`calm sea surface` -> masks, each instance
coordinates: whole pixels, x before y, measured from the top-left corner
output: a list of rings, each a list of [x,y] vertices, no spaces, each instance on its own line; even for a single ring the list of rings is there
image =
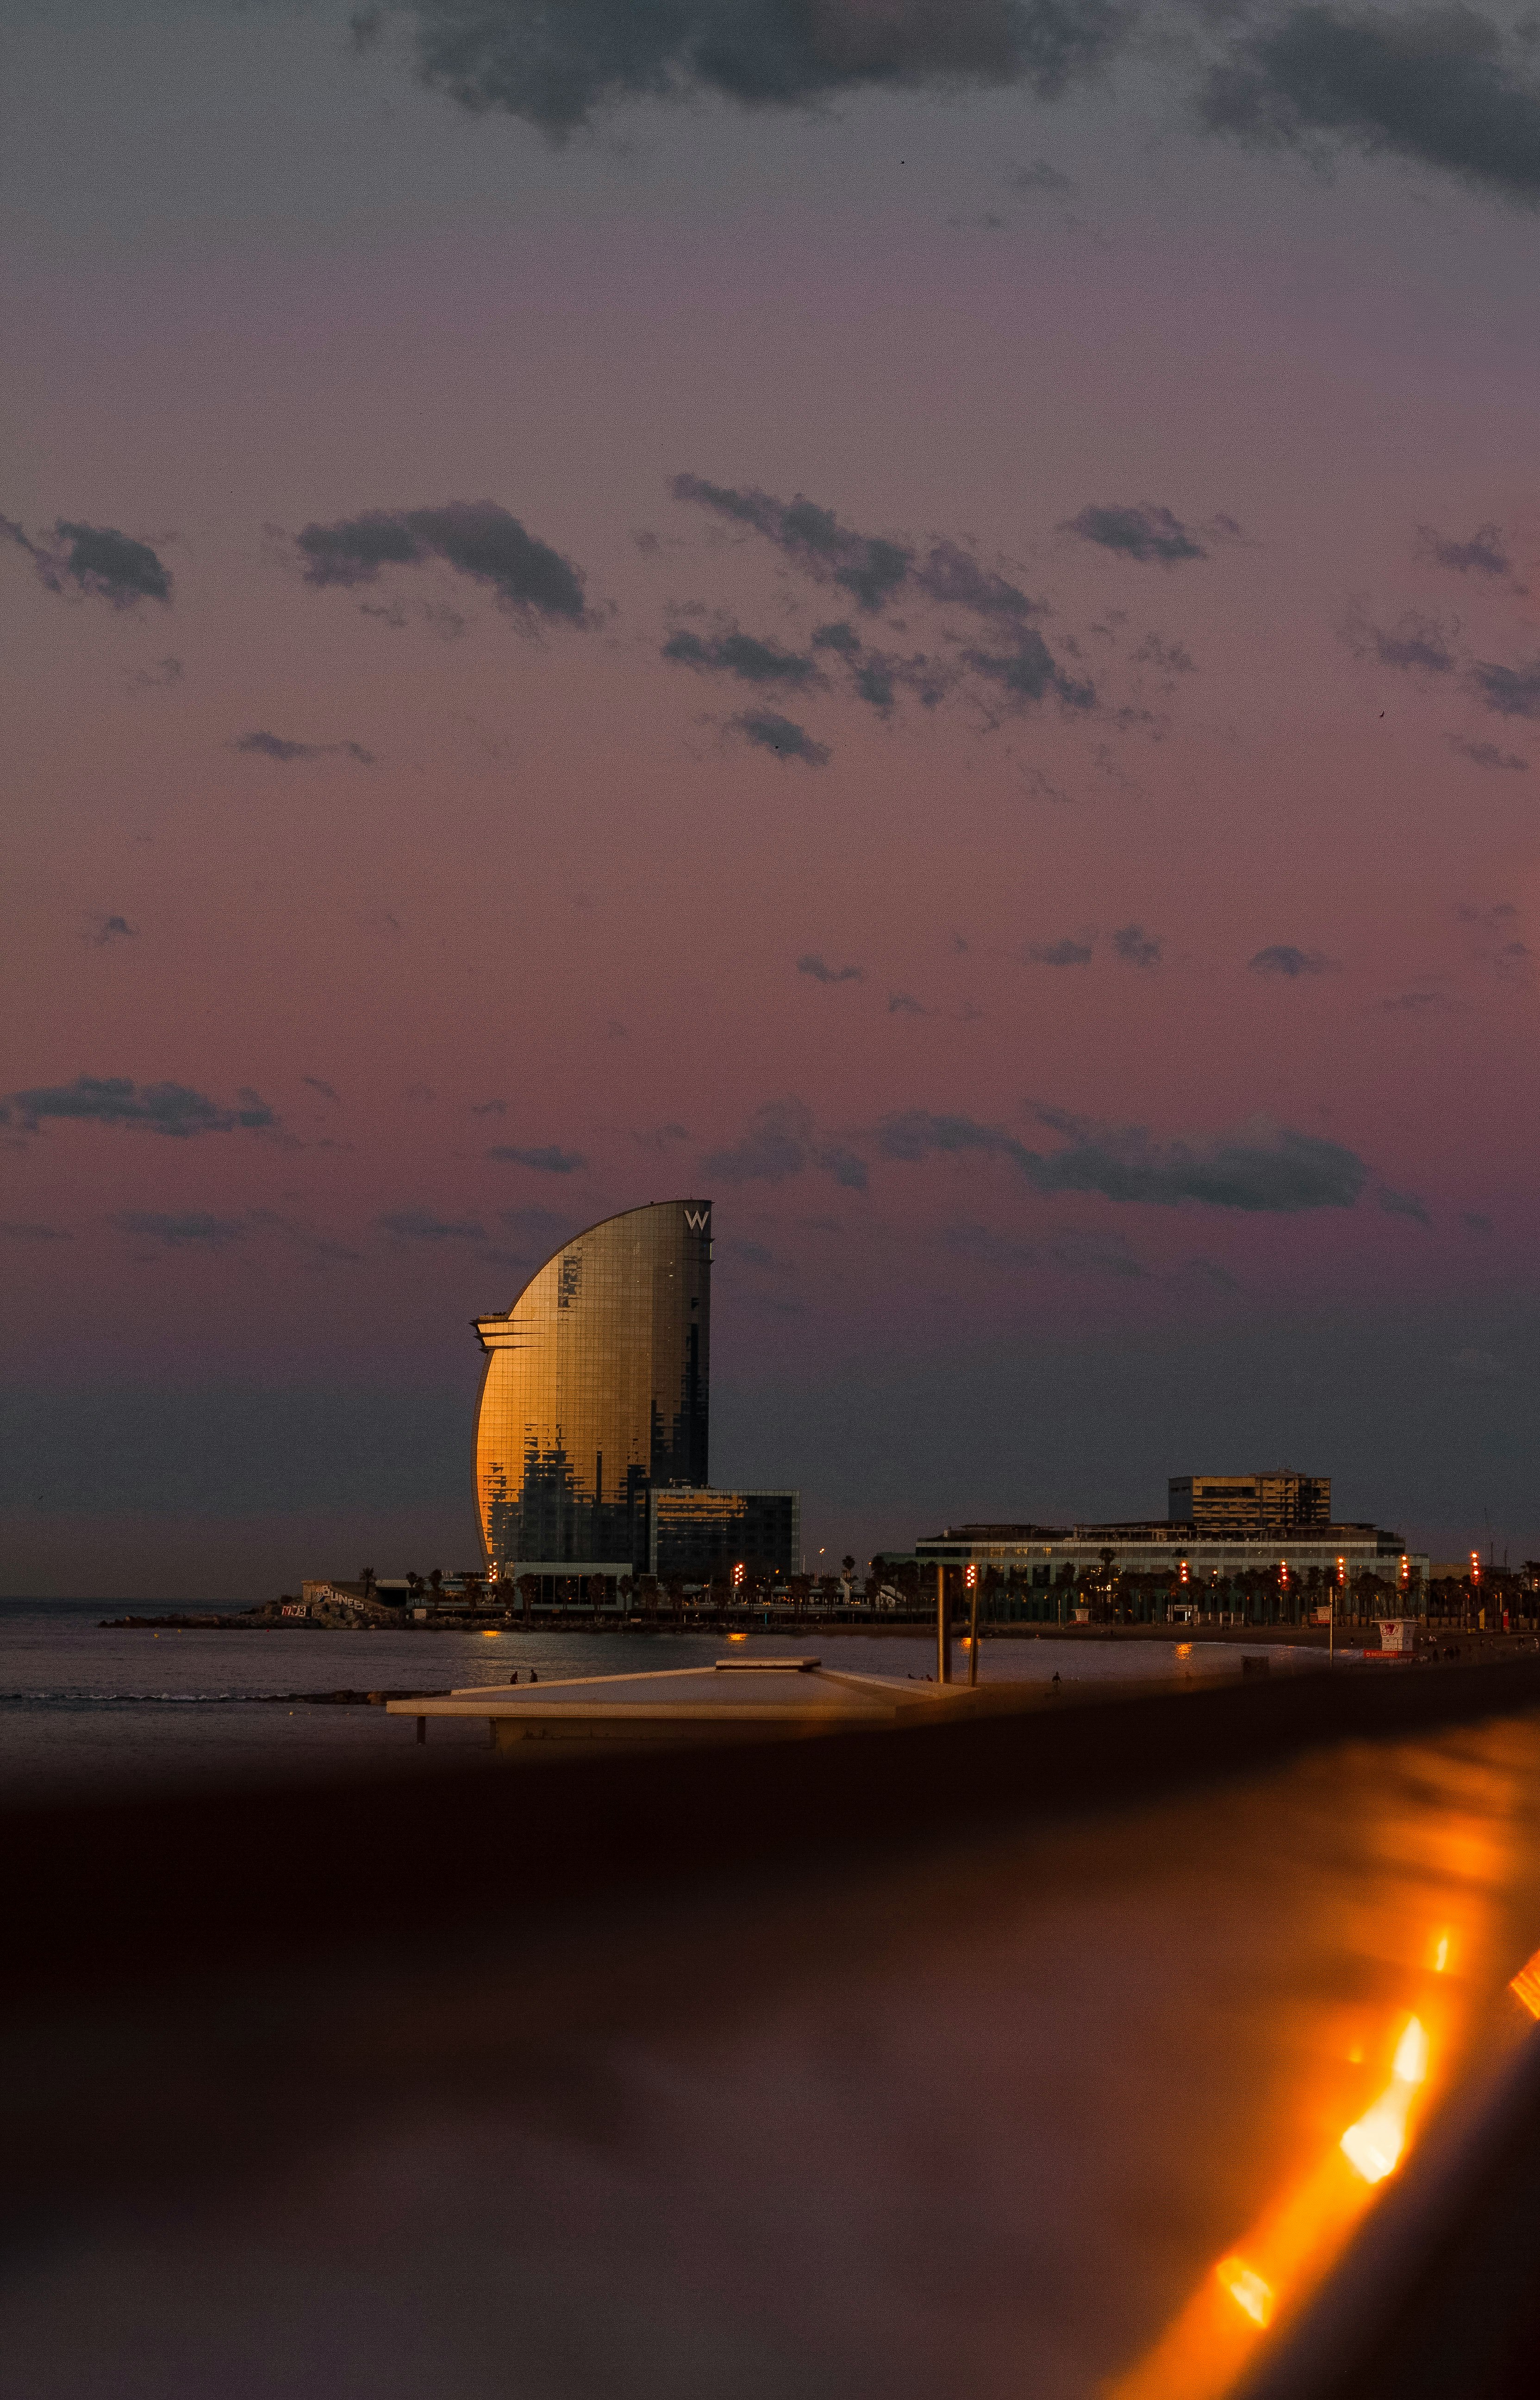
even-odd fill
[[[414,1743],[413,1724],[371,1707],[325,1705],[286,1697],[341,1688],[427,1690],[503,1683],[535,1666],[542,1680],[709,1664],[724,1647],[721,1635],[524,1632],[259,1630],[246,1631],[103,1630],[102,1619],[179,1603],[0,1600],[0,1796],[11,1798],[245,1775],[279,1780],[325,1773],[347,1762],[386,1764]],[[1239,1671],[1237,1650],[1218,1643],[1090,1643],[1047,1639],[990,1642],[981,1652],[982,1680],[1158,1680],[1189,1673]],[[919,1678],[934,1668],[934,1645],[925,1637],[812,1634],[753,1637],[745,1648],[761,1654],[815,1653],[844,1670]],[[436,1722],[429,1741],[443,1756],[486,1744],[481,1724]],[[1276,1670],[1309,1670],[1315,1656],[1277,1646],[1269,1651]]]

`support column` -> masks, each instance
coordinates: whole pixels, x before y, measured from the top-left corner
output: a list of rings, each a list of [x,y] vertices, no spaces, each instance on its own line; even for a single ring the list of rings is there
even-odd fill
[[[946,1589],[946,1568],[939,1561],[936,1568],[937,1583],[937,1682],[944,1684],[952,1682],[950,1628]]]

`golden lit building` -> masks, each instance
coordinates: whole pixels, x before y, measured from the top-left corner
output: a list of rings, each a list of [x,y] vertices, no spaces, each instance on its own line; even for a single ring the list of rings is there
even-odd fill
[[[655,1485],[704,1486],[708,1481],[711,1203],[677,1200],[634,1208],[602,1221],[565,1243],[531,1279],[509,1311],[474,1321],[487,1358],[477,1424],[475,1472],[478,1508],[489,1565],[499,1577],[523,1572],[627,1574],[648,1565],[647,1493]]]

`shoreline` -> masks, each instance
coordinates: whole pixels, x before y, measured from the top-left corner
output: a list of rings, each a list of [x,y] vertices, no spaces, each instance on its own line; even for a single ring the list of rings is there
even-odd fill
[[[364,1622],[219,1613],[174,1613],[155,1616],[133,1615],[99,1621],[97,1630],[228,1631],[309,1634],[328,1632],[500,1635],[518,1640],[557,1634],[577,1639],[603,1635],[655,1640],[709,1635],[796,1640],[934,1640],[934,1616],[869,1622],[809,1618],[763,1625],[714,1617],[700,1622],[593,1621],[588,1615],[534,1620],[463,1616]],[[1158,1643],[1329,1650],[1331,1633],[1326,1627],[1165,1624],[1052,1626],[1021,1624],[979,1627],[980,1641],[1122,1644]],[[1499,1657],[1540,1647],[1534,1634],[1430,1625],[1426,1619],[1411,1619],[1421,1631],[1430,1634],[1436,1656],[1452,1644],[1460,1656]],[[1377,1619],[1338,1621],[1334,1641],[1341,1651],[1377,1647]],[[967,1635],[955,1620],[951,1639],[960,1649]]]

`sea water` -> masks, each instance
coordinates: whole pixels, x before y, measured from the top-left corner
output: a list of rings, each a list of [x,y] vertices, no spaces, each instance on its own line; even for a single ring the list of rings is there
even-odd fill
[[[367,1705],[320,1704],[312,1696],[337,1690],[437,1691],[527,1680],[532,1667],[543,1681],[710,1665],[727,1647],[722,1632],[537,1630],[327,1630],[306,1624],[246,1630],[118,1628],[102,1620],[187,1606],[173,1602],[15,1599],[0,1601],[0,1797],[16,1800],[244,1778],[285,1780],[402,1762],[416,1739],[413,1721]],[[1049,1638],[990,1640],[980,1646],[980,1681],[1140,1682],[1240,1671],[1233,1643]],[[934,1673],[934,1639],[922,1633],[847,1633],[810,1628],[798,1635],[753,1635],[731,1645],[735,1656],[815,1655],[843,1671],[917,1679]],[[487,1745],[484,1723],[433,1720],[429,1747],[444,1763]],[[1276,1671],[1315,1666],[1320,1654],[1257,1641]],[[954,1672],[966,1673],[966,1650],[954,1644]]]

